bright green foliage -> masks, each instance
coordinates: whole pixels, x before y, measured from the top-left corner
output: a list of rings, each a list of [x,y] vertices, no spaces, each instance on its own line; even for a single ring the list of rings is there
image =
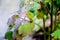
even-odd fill
[[[58,22],[57,25],[58,26],[56,31],[55,31],[51,34],[54,38],[58,39],[56,38],[60,38],[60,22]]]
[[[48,16],[44,15],[44,19],[48,18],[46,17]]]
[[[5,38],[9,40],[13,40],[12,34],[14,34],[10,31],[8,31],[7,33],[6,31]]]
[[[19,32],[22,32],[23,35],[25,35],[29,34],[32,30],[34,26],[34,23],[26,23],[22,25],[20,25],[20,27],[18,29]]]
[[[37,32],[40,28],[38,25],[35,25],[34,29],[33,27],[33,31]]]
[[[60,29],[57,29],[56,31],[51,34],[54,38],[60,38]]]
[[[34,21],[37,25],[38,24],[40,23],[40,20],[37,18],[35,18]]]
[[[50,2],[50,0],[44,0],[44,2]]]
[[[36,2],[33,3],[34,7],[32,7],[36,10],[40,8],[41,7],[40,4],[39,4]]]
[[[19,15],[14,15],[13,18],[15,19],[19,18]]]
[[[30,4],[34,6],[30,9],[30,13],[31,11],[35,16],[37,12],[37,9],[41,8],[40,4],[36,3],[38,2],[32,2],[34,3]]]
[[[34,18],[34,14],[29,11],[28,11],[26,15],[27,15],[28,18],[33,19]]]
[[[44,0],[35,0],[33,1],[38,2],[42,1]]]
[[[58,22],[57,25],[60,30],[60,22]]]
[[[40,19],[46,18],[44,20],[47,19],[48,13],[51,13],[52,4],[53,4],[53,10],[52,13],[54,16],[56,13],[58,6],[60,6],[60,0],[55,0],[56,1],[56,4],[54,2],[51,4],[52,0],[41,0],[42,2],[40,2],[40,0],[34,0],[35,1],[30,3],[31,8],[26,13],[27,18],[32,19],[33,21],[32,23],[29,22],[19,26],[19,28],[18,28],[18,34],[17,34],[18,36],[22,34],[22,35],[28,35],[31,31],[37,31],[40,30],[40,28],[41,26],[40,26],[40,23],[41,22]],[[58,29],[51,34],[55,38],[60,38],[60,23],[57,24],[58,25]],[[13,40],[13,38],[12,38],[12,32],[8,32],[6,33],[6,38],[10,40]],[[14,15],[14,17],[13,18],[16,19],[20,17],[18,15]],[[12,22],[10,24],[11,29],[15,24],[12,23]],[[42,26],[42,23],[41,23]],[[51,25],[54,26],[54,25]],[[52,16],[50,15],[50,16]],[[35,17],[37,17],[35,18]],[[35,22],[33,23],[33,22]],[[54,28],[52,27],[52,28]],[[28,0],[27,0],[28,1]],[[40,3],[39,2],[40,2]],[[28,3],[27,3],[28,4]],[[39,9],[39,10],[38,9]]]

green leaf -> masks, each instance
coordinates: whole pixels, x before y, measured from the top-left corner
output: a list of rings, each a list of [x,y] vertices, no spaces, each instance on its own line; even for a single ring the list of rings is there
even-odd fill
[[[44,12],[42,11],[37,13],[37,18],[39,19],[43,19],[44,15]]]
[[[57,29],[56,31],[51,34],[51,36],[52,36],[57,39],[58,38],[60,38],[60,29]]]
[[[18,28],[19,33],[20,32],[22,32],[23,35],[25,35],[29,34],[32,30],[34,26],[34,23],[27,23],[22,25]]]
[[[56,0],[58,6],[59,4],[60,6],[60,0]]]
[[[40,19],[39,19],[35,17],[34,19],[34,23],[39,24],[40,23]]]
[[[38,25],[35,25],[34,29],[33,27],[33,31],[37,32],[40,28]]]
[[[34,0],[35,2],[39,2],[43,0]]]
[[[11,25],[10,27],[13,27],[15,24],[12,22],[10,22],[10,26]]]
[[[34,3],[30,4],[34,6],[31,8],[30,7],[30,12],[31,12],[35,15],[36,15],[37,9],[41,8],[40,4],[36,2],[32,2]]]
[[[60,22],[58,22],[57,25],[60,30]]]
[[[45,0],[45,2],[49,2],[51,0]]]
[[[40,4],[39,4],[36,2],[33,3],[34,7],[32,7],[36,10],[40,8],[41,8]]]
[[[5,38],[9,40],[13,40],[12,33],[12,31],[8,31],[7,33],[6,31]]]
[[[10,30],[15,24],[12,22],[10,22],[10,26],[9,24]]]
[[[19,18],[19,15],[14,15],[13,18],[15,19]]]
[[[55,15],[57,11],[57,8],[54,4],[53,6],[53,14]]]
[[[46,17],[48,16],[44,15],[44,19],[48,18]]]
[[[29,11],[26,13],[26,14],[28,18],[33,19],[34,18],[34,14]]]
[[[32,7],[29,11],[33,13],[35,12],[35,11]]]

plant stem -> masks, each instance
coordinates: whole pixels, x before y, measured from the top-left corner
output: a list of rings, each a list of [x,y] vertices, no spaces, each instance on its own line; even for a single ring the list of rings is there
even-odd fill
[[[53,25],[52,27],[53,23],[53,0],[51,0],[51,15],[50,13],[51,19],[51,24],[50,28],[51,26],[51,30],[50,34],[52,33],[52,29]],[[51,35],[50,36],[50,40],[51,40]]]
[[[44,32],[44,40],[46,40],[46,36],[45,25],[45,18],[43,18],[43,22]]]
[[[54,30],[56,30],[56,23],[57,19],[56,21],[57,15],[57,7],[56,9],[55,18],[55,20],[54,24],[55,22]]]

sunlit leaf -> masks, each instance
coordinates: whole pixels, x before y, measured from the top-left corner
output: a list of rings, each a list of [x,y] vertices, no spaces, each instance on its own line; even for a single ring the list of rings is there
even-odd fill
[[[39,30],[41,28],[37,25],[35,25],[33,29],[34,32],[35,30],[35,32]]]
[[[19,18],[19,15],[15,15],[13,16],[14,18],[15,19]]]
[[[45,2],[49,2],[51,0],[45,0]]]
[[[40,26],[38,27],[43,27],[43,19],[39,19],[35,17],[34,19],[34,23],[38,24]]]
[[[35,23],[38,24],[40,23],[40,20],[39,19],[35,17],[34,20]]]
[[[28,23],[21,25],[18,29],[18,31],[23,33],[23,35],[25,35],[29,34],[32,30],[34,26],[34,23]]]
[[[26,13],[26,14],[28,18],[33,19],[34,18],[34,14],[29,11]]]
[[[43,0],[34,0],[35,2],[39,2]]]
[[[60,38],[60,29],[58,29],[52,33],[51,36],[52,36],[57,39],[58,38]]]
[[[34,7],[35,11],[36,10],[40,8],[41,8],[40,4],[37,3],[37,2],[34,2],[33,6],[34,4]]]

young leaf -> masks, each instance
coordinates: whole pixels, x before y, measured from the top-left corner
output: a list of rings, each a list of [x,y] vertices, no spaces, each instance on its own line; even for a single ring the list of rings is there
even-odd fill
[[[19,32],[22,32],[23,35],[25,35],[29,34],[34,26],[34,23],[28,23],[21,25],[18,29]]]
[[[26,14],[28,18],[33,19],[34,18],[34,14],[29,11],[26,13]]]
[[[58,6],[59,4],[60,6],[60,0],[56,0]]]
[[[19,18],[19,15],[14,15],[13,18],[15,19]]]
[[[52,35],[55,39],[60,38],[60,29],[57,29],[56,31],[51,34],[51,37]]]

